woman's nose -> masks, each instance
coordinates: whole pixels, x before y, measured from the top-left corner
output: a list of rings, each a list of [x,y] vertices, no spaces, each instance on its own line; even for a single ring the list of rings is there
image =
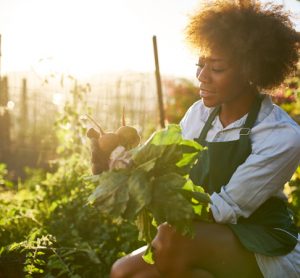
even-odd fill
[[[199,66],[197,67],[196,76],[197,79],[201,82],[209,82],[210,79],[209,74],[209,70],[207,65],[205,65],[201,67]]]

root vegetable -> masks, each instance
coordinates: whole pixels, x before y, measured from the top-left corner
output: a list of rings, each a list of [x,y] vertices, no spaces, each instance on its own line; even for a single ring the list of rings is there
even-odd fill
[[[125,147],[127,150],[136,147],[140,142],[140,137],[136,129],[130,126],[126,126],[125,122],[124,113],[123,109],[122,126],[115,133],[111,132],[105,132],[97,122],[90,116],[86,114],[87,118],[95,124],[98,128],[99,132],[94,129],[95,128],[90,128],[87,132],[87,137],[91,139],[94,138],[98,139],[98,143],[100,151],[102,151],[105,156],[109,157],[113,150],[119,145]]]
[[[86,114],[87,118],[93,122],[97,127],[100,131],[98,133],[94,128],[90,128],[87,132],[87,136],[90,138],[97,138],[100,151],[102,151],[105,156],[109,157],[112,151],[119,145],[120,145],[120,138],[116,133],[108,132],[104,132],[104,131],[98,123],[90,116]]]
[[[140,137],[137,131],[134,127],[128,126],[121,126],[116,132],[117,135],[119,135],[121,143],[121,145],[125,147],[126,149],[130,149],[135,147],[139,145],[140,141]]]
[[[123,106],[122,121],[122,125],[116,132],[120,137],[121,141],[121,145],[125,147],[126,149],[130,149],[135,147],[139,145],[140,141],[140,137],[137,131],[134,127],[130,126],[127,126],[125,120],[125,109]]]
[[[87,132],[87,137],[91,139],[94,138],[98,139],[100,135],[99,131],[98,133],[94,128],[89,128]]]
[[[93,163],[92,166],[92,172],[94,175],[102,173],[103,171],[107,171],[109,168],[108,163],[106,162],[104,163],[103,161],[99,163]]]
[[[99,147],[105,154],[109,156],[114,149],[121,144],[120,136],[115,133],[109,132],[110,133],[106,133],[99,138],[98,141]]]

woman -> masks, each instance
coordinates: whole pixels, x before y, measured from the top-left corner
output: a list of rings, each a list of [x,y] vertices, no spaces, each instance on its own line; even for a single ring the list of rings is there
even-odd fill
[[[240,5],[227,1],[209,1],[192,17],[187,29],[188,41],[201,53],[197,67],[197,77],[200,83],[200,100],[190,107],[181,122],[183,136],[189,139],[195,139],[208,148],[202,153],[190,174],[192,180],[206,189],[212,195],[211,216],[215,223],[195,222],[196,236],[192,239],[182,236],[166,223],[160,226],[153,242],[155,265],[148,265],[142,260],[143,250],[139,250],[119,260],[113,265],[111,277],[283,277],[300,277],[300,247],[297,230],[287,208],[282,186],[291,178],[300,161],[300,127],[282,110],[271,102],[271,98],[264,94],[264,90],[276,87],[291,73],[295,70],[298,59],[299,38],[288,17],[279,7],[270,5],[264,7],[258,4]]]

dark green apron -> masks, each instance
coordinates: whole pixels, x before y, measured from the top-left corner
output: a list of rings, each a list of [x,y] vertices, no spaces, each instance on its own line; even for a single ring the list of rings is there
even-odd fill
[[[239,140],[223,142],[208,142],[205,140],[208,132],[214,119],[220,110],[220,107],[215,108],[210,115],[199,137],[194,140],[207,147],[200,154],[198,160],[191,170],[190,177],[195,184],[200,185],[209,193],[220,192],[222,186],[226,185],[239,165],[243,163],[252,152],[251,141],[249,136],[252,128],[256,120],[261,105],[262,97],[259,95],[256,99],[243,127],[240,132],[240,136]],[[269,256],[277,256],[286,254],[293,250],[297,242],[298,233],[285,202],[279,198],[271,197],[256,210],[249,218],[239,217],[237,224],[227,224],[237,236],[247,250]],[[245,190],[247,190],[247,184],[245,184]]]

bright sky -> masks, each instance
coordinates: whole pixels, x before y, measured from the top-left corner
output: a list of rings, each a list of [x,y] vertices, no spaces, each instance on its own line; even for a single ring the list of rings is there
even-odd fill
[[[161,73],[180,76],[193,77],[196,57],[188,49],[184,43],[183,30],[186,24],[188,12],[192,12],[199,0],[0,0],[0,32],[2,39],[1,73],[34,69],[41,72],[51,70],[73,74],[78,78],[101,72],[126,70],[150,72],[154,70],[154,63],[152,43],[152,35],[157,36]],[[295,0],[274,0],[275,4],[285,2],[286,8],[300,14],[300,3]],[[299,31],[300,19],[295,20]]]

